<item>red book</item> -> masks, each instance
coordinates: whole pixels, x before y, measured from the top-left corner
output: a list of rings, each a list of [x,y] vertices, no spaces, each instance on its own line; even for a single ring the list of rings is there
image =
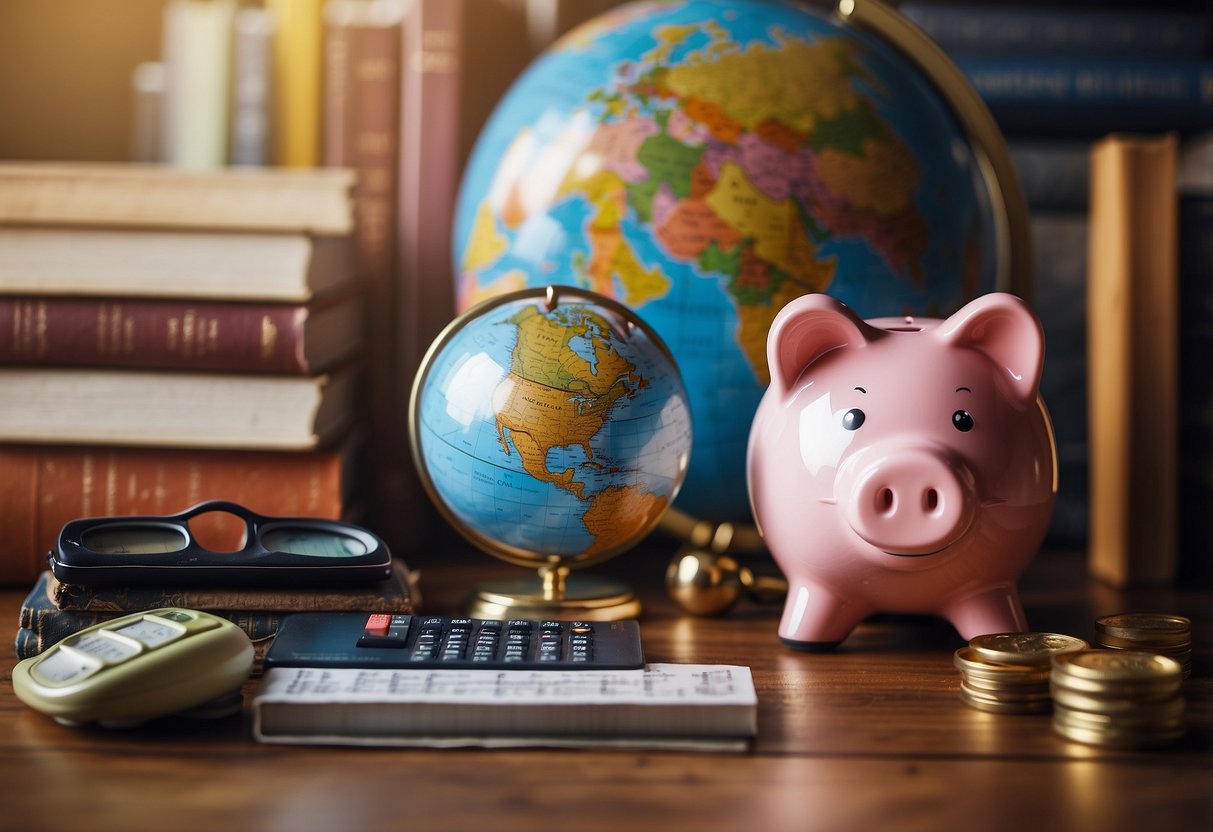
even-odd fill
[[[324,371],[362,351],[364,344],[363,303],[361,295],[348,295],[308,304],[286,304],[140,299],[36,297],[0,297],[0,364],[91,366],[126,368],[206,370],[230,372],[308,374]]]
[[[410,7],[404,23],[402,56],[403,72],[400,153],[400,193],[399,240],[401,288],[398,310],[400,324],[402,377],[410,382],[429,344],[454,315],[454,283],[451,240],[455,205],[461,172],[460,147],[460,74],[464,4],[461,0],[416,0]]]
[[[329,0],[325,6],[325,73],[324,164],[352,169],[357,174],[353,197],[356,221],[355,248],[358,270],[368,281],[368,333],[370,348],[367,362],[369,425],[376,453],[371,461],[375,515],[385,518],[385,535],[391,543],[404,543],[405,532],[389,528],[408,521],[403,506],[416,504],[418,495],[410,493],[406,484],[411,476],[406,446],[407,432],[401,429],[407,406],[408,386],[398,369],[397,310],[400,300],[396,239],[401,95],[401,35],[406,3],[381,0]]]
[[[259,513],[340,519],[348,504],[356,445],[352,443],[340,449],[307,453],[172,450],[93,447],[0,446],[0,566],[0,585],[31,584],[46,567],[46,557],[63,525],[77,517],[176,513],[208,498],[236,501]],[[237,549],[240,530],[230,525],[194,531],[212,547]]]

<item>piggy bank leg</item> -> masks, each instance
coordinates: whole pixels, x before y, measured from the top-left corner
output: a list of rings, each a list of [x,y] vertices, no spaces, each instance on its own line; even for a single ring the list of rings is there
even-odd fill
[[[1027,622],[1015,585],[1004,585],[990,588],[974,595],[968,596],[950,605],[944,610],[944,614],[964,639],[970,639],[982,634],[1027,631]]]
[[[798,582],[789,582],[788,596],[779,628],[779,635],[783,643],[791,648],[804,651],[819,652],[831,650],[847,637],[850,633],[871,611],[865,606],[843,600],[828,588],[810,581]]]

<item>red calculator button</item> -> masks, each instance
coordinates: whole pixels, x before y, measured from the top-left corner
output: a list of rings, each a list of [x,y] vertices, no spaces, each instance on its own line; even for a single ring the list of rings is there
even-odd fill
[[[391,620],[391,616],[387,614],[374,614],[370,615],[364,628],[364,633],[371,635],[378,635],[387,636]]]

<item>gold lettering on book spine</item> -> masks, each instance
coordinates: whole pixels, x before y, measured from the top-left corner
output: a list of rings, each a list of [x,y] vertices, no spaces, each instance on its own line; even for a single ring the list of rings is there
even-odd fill
[[[261,324],[261,338],[260,342],[261,348],[260,353],[262,359],[267,360],[271,358],[274,354],[277,342],[278,328],[268,315],[262,317]]]
[[[30,355],[38,357],[44,356],[49,349],[48,336],[47,307],[44,302],[15,302],[12,328],[12,347],[16,355]]]

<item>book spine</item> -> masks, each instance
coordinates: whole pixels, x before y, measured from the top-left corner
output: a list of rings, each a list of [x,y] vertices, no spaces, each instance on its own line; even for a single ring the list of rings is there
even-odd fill
[[[1213,577],[1213,550],[1209,547],[1213,536],[1213,414],[1213,193],[1183,193],[1180,200],[1179,267],[1180,436],[1180,576],[1184,582],[1208,583]]]
[[[1089,145],[1087,141],[1059,139],[1054,141],[1040,140],[1012,140],[1008,144],[1013,165],[1019,178],[1029,209],[1051,211],[1085,211],[1088,203],[1090,180]]]
[[[458,159],[463,0],[417,0],[410,7],[403,26],[402,53],[402,108],[400,116],[400,211],[398,227],[398,248],[401,258],[402,290],[398,305],[403,342],[401,357],[402,378],[410,378],[432,340],[454,314],[451,235],[460,164]]]
[[[132,120],[131,161],[136,163],[153,164],[162,162],[164,145],[162,137],[165,101],[167,68],[163,62],[148,61],[136,65],[131,77],[132,105]]]
[[[1107,57],[1129,54],[1143,58],[1200,57],[1206,45],[1208,20],[1206,14],[1195,12],[1120,9],[1018,5],[993,6],[986,4],[910,0],[897,9],[949,54],[1019,55],[1065,57]]]
[[[1089,225],[1086,210],[1056,211],[1033,210],[1030,220],[1034,282],[1033,293],[1034,307],[1044,330],[1048,351],[1039,391],[1049,410],[1057,449],[1058,491],[1049,530],[1050,540],[1080,545],[1086,537],[1088,522],[1087,468],[1089,463],[1086,390],[1087,380],[1085,300],[1086,296],[1087,246]]]
[[[315,167],[321,160],[320,144],[322,87],[322,0],[267,0],[265,5],[274,15],[277,22],[277,35],[274,46],[275,89],[274,128],[274,161],[278,164],[294,168]]]
[[[227,159],[228,125],[228,101],[232,23],[235,7],[231,0],[204,2],[197,0],[174,0],[166,9],[164,53],[168,68],[166,92],[164,160],[170,164],[187,169],[210,169],[223,166]]]
[[[311,171],[253,170],[200,172],[167,170],[163,167],[97,164],[43,164],[0,161],[0,224],[55,226],[170,228],[213,231],[230,230],[246,231],[307,232],[319,235],[346,235],[352,231],[352,173],[343,170]]]
[[[265,9],[253,7],[242,7],[235,12],[232,69],[232,91],[230,153],[231,164],[241,166],[264,166],[270,161],[270,114],[273,80],[272,48],[274,32],[274,17]]]
[[[197,453],[185,451],[124,448],[77,448],[9,445],[0,447],[0,499],[5,508],[0,514],[0,584],[30,584],[46,566],[46,553],[52,548],[61,528],[72,519],[89,516],[174,513],[207,499],[226,499],[241,503],[259,513],[340,519],[345,501],[344,462],[340,451],[290,453],[225,451]],[[238,549],[243,528],[218,527],[216,545]]]
[[[308,306],[241,303],[198,303],[135,299],[0,297],[0,364],[95,366],[130,368],[208,370],[232,372],[303,374],[311,371],[304,356],[305,321],[311,312]]]
[[[1110,136],[1096,143],[1092,151],[1092,180],[1087,292],[1090,471],[1089,566],[1095,576],[1115,586],[1173,580],[1177,563],[1178,412],[1177,401],[1177,259],[1176,136],[1155,137]]]
[[[372,463],[378,515],[401,517],[400,506],[409,504],[404,480],[409,476],[405,438],[398,429],[399,415],[407,406],[400,393],[408,386],[397,370],[396,327],[398,288],[396,237],[401,93],[401,42],[405,3],[388,0],[332,0],[326,6],[326,83],[325,160],[328,165],[351,168],[358,174],[353,196],[356,221],[355,244],[358,272],[368,280],[368,310],[370,427],[372,440],[378,450]]]
[[[56,610],[34,609],[29,616],[30,624],[19,628],[16,639],[16,647],[17,657],[21,659],[37,655],[67,637],[88,627],[111,620],[125,614],[124,612],[64,612]]]
[[[1005,58],[994,56],[955,56],[956,63],[1005,131],[1044,133],[1072,130],[1090,134],[1112,130],[1195,129],[1213,126],[1213,62],[1121,59]]]

